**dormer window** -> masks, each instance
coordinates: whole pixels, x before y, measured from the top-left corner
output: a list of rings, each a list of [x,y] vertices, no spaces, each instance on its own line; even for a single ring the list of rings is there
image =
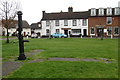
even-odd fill
[[[116,7],[115,10],[115,15],[120,15],[120,8],[118,7]]]
[[[112,8],[108,7],[107,10],[107,15],[112,15]]]
[[[91,16],[96,16],[96,9],[95,8],[91,8]]]
[[[100,16],[104,15],[104,9],[103,8],[99,8],[99,14]]]

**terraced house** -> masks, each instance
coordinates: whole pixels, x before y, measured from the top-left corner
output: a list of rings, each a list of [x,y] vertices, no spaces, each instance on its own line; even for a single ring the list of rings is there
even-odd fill
[[[18,32],[17,33],[18,26],[18,22],[19,21],[15,20],[11,22],[9,20],[8,30],[9,36],[16,36]],[[25,20],[23,20],[22,23],[23,31],[22,32],[23,36],[25,36],[29,35],[30,37],[31,33],[31,29],[27,21]],[[5,26],[5,22],[6,24],[5,20],[2,20],[2,35],[5,36],[7,35],[7,28]]]
[[[119,28],[120,30],[120,7],[117,7],[113,8],[109,7],[107,8],[101,8],[97,9],[93,8],[89,10],[91,13],[88,19],[89,20],[88,24],[89,22],[88,29],[89,36],[93,36],[97,37],[101,36],[101,32],[103,36],[106,37],[118,37],[120,35],[119,30],[120,32]]]
[[[120,7],[110,8],[112,7],[104,8],[100,8],[98,9],[92,8],[87,11],[79,12],[73,12],[73,8],[71,7],[69,7],[68,10],[68,12],[62,12],[62,11],[58,13],[45,13],[47,12],[43,11],[43,16],[41,20],[41,36],[47,36],[54,33],[59,32],[59,33],[63,33],[69,36],[80,36],[80,35],[84,36],[88,36],[101,37],[103,35],[105,37],[116,37],[120,36],[119,30],[120,28]]]
[[[41,20],[42,29],[41,31],[41,35],[44,36],[44,35],[47,36],[50,34],[57,33],[55,32],[63,33],[69,36],[71,35],[72,36],[77,36],[81,35],[86,36],[88,35],[88,21],[89,11],[79,12],[73,12],[73,8],[71,7],[69,7],[68,10],[68,12],[62,12],[62,11],[58,13],[45,13],[47,12],[43,11],[43,16]]]

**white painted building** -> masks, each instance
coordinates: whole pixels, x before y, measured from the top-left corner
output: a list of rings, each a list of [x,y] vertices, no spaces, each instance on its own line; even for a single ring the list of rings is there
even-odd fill
[[[41,31],[41,35],[43,36],[47,36],[51,33],[52,34],[57,32],[62,33],[63,33],[69,36],[69,35],[74,36],[78,36],[82,35],[83,36],[87,36],[88,34],[88,21],[89,11],[81,12],[73,12],[73,8],[71,7],[69,7],[68,10],[68,12],[52,13],[45,13],[47,12],[43,11],[43,17],[41,21],[42,28]]]
[[[19,32],[17,30],[18,26],[18,22],[16,20],[14,21],[15,23],[10,25],[8,29],[9,36],[13,36],[17,34]],[[31,29],[27,21],[23,20],[22,22],[23,30],[22,32],[23,36],[27,36],[27,35],[31,36]],[[3,35],[5,35],[6,37],[7,33],[7,29],[5,27],[1,28],[4,29],[2,31]]]
[[[2,36],[2,23],[0,19],[0,36]]]
[[[39,23],[33,23],[29,26],[31,27],[31,34],[35,34],[33,33],[41,35],[41,24]]]

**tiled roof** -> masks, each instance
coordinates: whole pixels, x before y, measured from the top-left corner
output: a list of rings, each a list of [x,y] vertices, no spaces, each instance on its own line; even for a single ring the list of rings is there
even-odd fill
[[[19,21],[16,20],[12,21],[11,25],[10,23],[8,28],[16,28],[17,25],[18,27],[18,22]],[[27,21],[23,20],[22,23],[22,27],[25,28],[30,28],[30,27]],[[2,23],[5,28],[5,20],[3,20]]]
[[[82,12],[67,12],[53,13],[44,13],[44,15],[42,19],[43,20],[57,20],[70,19],[87,19],[90,14],[90,11],[86,11]]]
[[[31,29],[41,29],[38,25],[38,23],[33,23],[30,25]]]

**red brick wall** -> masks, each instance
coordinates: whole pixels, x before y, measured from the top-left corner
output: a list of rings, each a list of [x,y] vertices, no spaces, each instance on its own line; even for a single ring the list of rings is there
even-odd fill
[[[89,17],[88,20],[88,34],[90,37],[90,27],[98,27],[95,25],[105,25],[105,27],[103,28],[107,29],[107,27],[115,27],[118,26],[116,27],[120,26],[120,17],[112,17],[112,23],[113,24],[109,25],[106,23],[107,19],[107,17]],[[114,31],[114,29],[112,30]],[[120,31],[119,30],[119,32],[120,32]],[[113,33],[114,33],[115,32],[113,32]]]

